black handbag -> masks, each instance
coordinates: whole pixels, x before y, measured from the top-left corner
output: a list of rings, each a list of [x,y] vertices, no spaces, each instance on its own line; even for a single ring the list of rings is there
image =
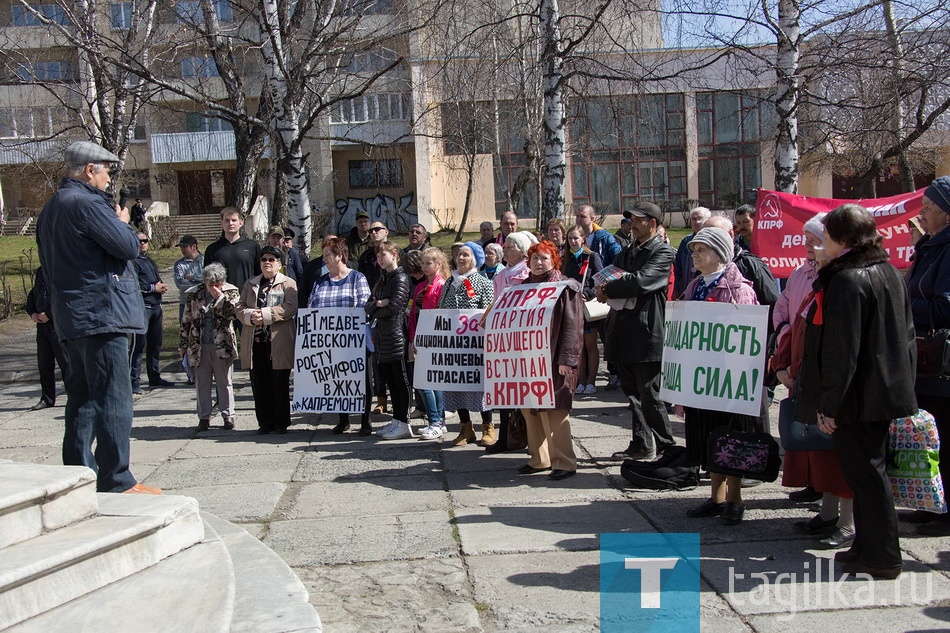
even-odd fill
[[[812,451],[831,450],[835,448],[833,437],[823,431],[815,424],[808,424],[798,421],[795,416],[796,398],[788,397],[780,402],[779,415],[779,432],[782,444],[786,451]]]
[[[526,422],[520,409],[513,409],[510,413],[507,425],[507,435],[506,442],[508,450],[519,450],[527,448],[527,441]]]
[[[712,473],[770,482],[774,482],[778,476],[780,466],[779,445],[769,433],[761,433],[736,431],[725,425],[714,428],[710,435],[707,444],[707,470]]]
[[[950,377],[950,329],[936,329],[930,331],[926,336],[917,336],[917,374],[924,376]]]

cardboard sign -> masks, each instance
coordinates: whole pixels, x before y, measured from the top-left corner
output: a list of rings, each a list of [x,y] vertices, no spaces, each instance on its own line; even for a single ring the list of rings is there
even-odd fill
[[[361,414],[364,409],[367,335],[365,324],[366,316],[363,308],[310,308],[299,310],[296,317],[296,333],[294,367],[294,390],[291,408],[293,412],[346,413]]]
[[[484,332],[479,324],[484,310],[444,310],[431,309],[420,311],[414,342],[416,349],[413,384],[416,389],[482,392],[483,388],[484,351]]]

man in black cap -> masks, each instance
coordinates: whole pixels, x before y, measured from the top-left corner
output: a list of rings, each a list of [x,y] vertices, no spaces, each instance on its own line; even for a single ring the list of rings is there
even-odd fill
[[[130,435],[133,413],[127,334],[145,333],[144,306],[131,262],[139,253],[139,242],[125,209],[117,209],[112,195],[105,190],[111,185],[110,167],[121,159],[97,144],[83,141],[71,144],[64,155],[68,172],[56,194],[46,203],[37,223],[37,239],[41,263],[51,290],[51,303],[58,336],[65,347],[69,363],[65,378],[67,397],[63,454],[64,465],[82,465],[96,470],[98,492],[139,492],[160,494],[161,490],[138,484],[129,469]]]
[[[172,387],[173,383],[162,378],[160,372],[160,356],[163,339],[163,313],[161,305],[162,297],[168,290],[168,286],[161,279],[156,263],[147,254],[150,240],[144,232],[138,232],[140,253],[132,262],[137,274],[140,290],[143,297],[145,308],[146,333],[134,335],[130,359],[130,375],[133,393],[138,394],[142,393],[140,376],[142,352],[146,357],[146,370],[149,386],[156,387]]]
[[[183,257],[175,262],[174,269],[174,280],[179,292],[179,324],[182,320],[186,299],[186,291],[202,283],[202,273],[204,265],[204,257],[198,247],[198,241],[194,236],[186,234],[181,237],[177,245],[181,251]],[[194,368],[187,362],[183,362],[189,385],[194,384]]]
[[[297,249],[294,243],[294,240],[296,236],[296,231],[290,227],[283,227],[284,236],[283,245],[284,250],[288,252],[292,250],[295,252],[300,262],[301,268],[301,273],[303,268],[309,261],[307,256],[301,249]]]
[[[285,253],[285,262],[282,272],[295,281],[298,282],[302,276],[303,271],[303,267],[297,254],[292,247],[287,249],[284,245],[287,235],[285,229],[279,226],[272,226],[269,231],[268,240],[269,245],[279,249]]]
[[[145,207],[140,198],[136,198],[136,202],[131,209],[131,222],[134,227],[139,230],[145,230],[147,212]]]
[[[626,271],[622,277],[597,287],[597,298],[601,301],[610,300],[612,309],[607,326],[605,358],[618,366],[621,388],[632,404],[632,439],[627,448],[612,455],[613,459],[631,459],[652,460],[676,444],[665,405],[659,398],[663,344],[663,332],[668,285],[675,252],[673,248],[664,242],[658,232],[662,217],[661,208],[649,202],[639,202],[630,211],[624,211],[624,216],[632,220],[632,243],[623,249],[613,264]]]

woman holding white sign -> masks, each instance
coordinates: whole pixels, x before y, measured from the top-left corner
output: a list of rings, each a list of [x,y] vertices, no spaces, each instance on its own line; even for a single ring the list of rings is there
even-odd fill
[[[423,309],[437,309],[440,296],[446,279],[451,273],[445,253],[438,247],[429,247],[422,254],[422,269],[425,279],[419,283],[413,293],[409,318],[409,328],[410,344],[415,351],[414,343],[416,330],[419,317],[419,312]],[[436,440],[445,433],[443,392],[429,389],[419,389],[425,407],[428,426],[420,432],[420,440]],[[494,243],[489,245],[498,248]]]
[[[523,284],[568,282],[568,287],[561,293],[553,310],[550,330],[551,368],[557,368],[552,377],[555,408],[550,410],[522,409],[526,424],[529,462],[518,469],[519,474],[530,474],[552,469],[547,478],[557,481],[576,475],[576,457],[573,447],[569,416],[572,407],[574,391],[578,380],[578,366],[583,345],[583,331],[584,325],[582,289],[579,282],[567,278],[560,272],[561,260],[557,247],[551,242],[545,241],[531,247],[528,252],[530,272]]]
[[[492,304],[494,297],[492,282],[478,272],[479,268],[484,262],[484,252],[481,246],[474,242],[466,242],[459,247],[455,262],[456,268],[449,279],[444,284],[438,307],[442,309],[486,309]],[[471,411],[481,412],[483,435],[490,433],[494,436],[494,431],[491,421],[491,410],[486,408],[484,392],[461,392],[443,391],[445,409],[457,410],[461,424],[460,434],[452,441],[453,446],[463,446],[477,440],[470,415]]]
[[[564,258],[563,271],[566,276],[584,284],[583,289],[584,301],[596,298],[593,276],[604,268],[600,255],[592,251],[586,244],[586,238],[581,227],[575,226],[567,231],[568,252]],[[599,322],[585,323],[583,339],[584,347],[581,359],[580,376],[575,395],[592,395],[597,393],[595,383],[600,360],[598,344]]]
[[[695,234],[688,247],[692,254],[693,265],[700,274],[688,285],[684,294],[684,301],[706,301],[747,305],[759,305],[751,283],[744,278],[733,261],[734,247],[732,238],[725,230],[718,228],[704,228]],[[736,431],[750,432],[755,430],[756,417],[725,412],[685,407],[685,436],[688,461],[706,469],[707,446],[710,435],[715,428],[725,425]],[[710,473],[711,483],[710,498],[700,505],[687,511],[687,517],[719,516],[724,524],[733,525],[741,523],[744,512],[744,504],[741,497],[741,477]]]
[[[403,268],[398,265],[399,249],[394,243],[387,241],[376,247],[376,259],[382,273],[365,308],[369,319],[378,362],[382,379],[392,395],[393,418],[389,425],[376,434],[383,440],[392,440],[413,437],[408,418],[410,391],[405,361],[407,348],[406,343],[407,331],[406,320],[411,281]]]
[[[348,267],[349,251],[347,241],[343,238],[334,236],[323,240],[323,260],[328,272],[321,276],[314,285],[309,298],[308,308],[322,308],[343,307],[348,308],[364,306],[370,297],[370,291],[367,280],[363,274]],[[365,406],[359,435],[368,436],[373,432],[369,419],[369,406]],[[339,423],[331,430],[335,434],[340,434],[349,429],[349,415],[342,412],[339,416]],[[365,397],[368,404],[372,398],[371,381],[367,375],[367,393]]]

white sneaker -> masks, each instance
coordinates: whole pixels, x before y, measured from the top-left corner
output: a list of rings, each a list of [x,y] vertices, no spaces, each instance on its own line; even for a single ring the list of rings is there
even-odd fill
[[[392,431],[385,434],[381,434],[381,439],[386,440],[393,440],[413,437],[411,426],[406,422],[397,421]]]
[[[597,389],[593,383],[587,385],[584,391],[584,395],[593,395],[597,393]]]
[[[584,395],[585,393],[585,386],[581,384],[578,384],[575,390],[575,395]]]
[[[410,419],[421,419],[425,418],[425,412],[417,408],[412,411],[410,415]]]
[[[445,425],[431,425],[431,424],[420,432],[419,437],[422,440],[434,440],[442,437],[445,433]]]
[[[397,423],[396,419],[392,419],[390,422],[383,427],[377,430],[375,434],[379,436],[385,435],[392,431]]]

